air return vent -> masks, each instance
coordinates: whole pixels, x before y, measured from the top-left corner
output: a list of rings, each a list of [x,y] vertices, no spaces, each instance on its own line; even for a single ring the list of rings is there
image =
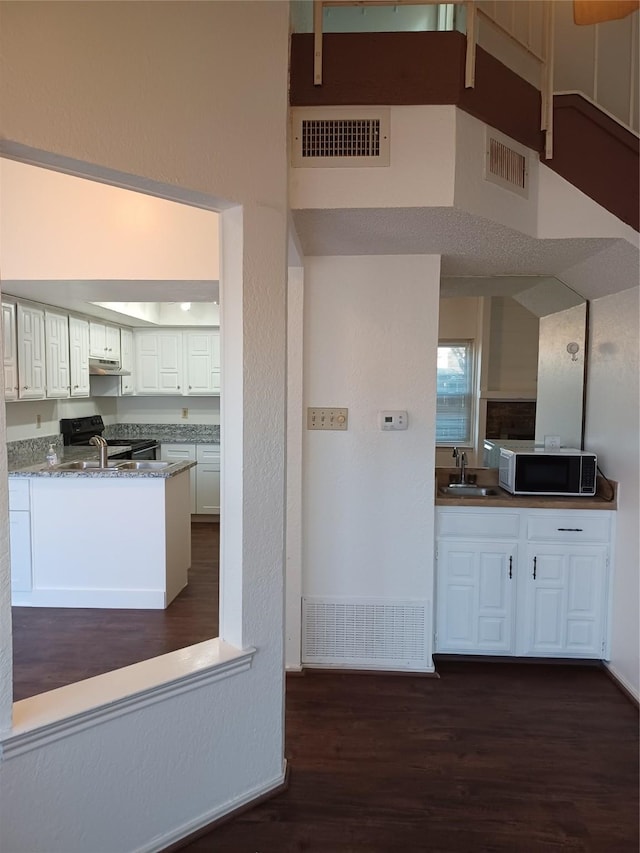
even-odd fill
[[[292,164],[297,167],[368,167],[389,165],[389,111],[384,109],[368,110],[354,108],[323,110],[312,108],[297,108],[292,111]]]
[[[303,639],[302,660],[305,665],[327,665],[359,668],[422,670],[427,669],[428,602],[423,600],[402,601],[392,600],[305,597],[303,601]]]
[[[510,139],[491,128],[487,128],[486,145],[485,179],[526,197],[528,196],[528,152],[526,148],[519,146]]]

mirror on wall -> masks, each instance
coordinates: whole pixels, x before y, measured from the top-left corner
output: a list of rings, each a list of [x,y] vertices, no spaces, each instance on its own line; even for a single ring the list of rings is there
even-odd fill
[[[477,464],[483,464],[483,444],[486,437],[497,444],[516,441],[543,444],[545,435],[560,435],[562,446],[582,448],[587,320],[587,301],[554,277],[472,277],[442,278],[439,339],[475,339],[478,351],[479,373],[476,380],[478,409]]]

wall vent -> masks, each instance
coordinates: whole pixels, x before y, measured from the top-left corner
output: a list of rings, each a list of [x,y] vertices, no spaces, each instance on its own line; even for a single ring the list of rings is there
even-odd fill
[[[389,111],[384,109],[376,111],[352,108],[341,110],[333,109],[297,108],[292,111],[292,164],[296,167],[368,167],[389,165]]]
[[[430,666],[427,656],[428,618],[429,606],[426,600],[401,601],[382,599],[360,599],[305,597],[303,601],[302,625],[303,631],[302,663],[306,665],[324,665],[392,669],[424,670]]]
[[[519,146],[510,139],[491,128],[487,128],[486,137],[485,180],[495,183],[504,188],[528,198],[528,159],[529,153],[526,148]]]

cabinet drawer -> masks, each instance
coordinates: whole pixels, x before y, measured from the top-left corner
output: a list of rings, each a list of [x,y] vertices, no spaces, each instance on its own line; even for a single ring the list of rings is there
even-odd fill
[[[452,536],[457,538],[492,539],[519,538],[520,514],[502,510],[478,511],[466,509],[460,510],[437,510],[437,537]]]
[[[29,481],[22,479],[17,479],[9,478],[8,482],[9,498],[9,507],[11,511],[30,511],[30,498]]]
[[[563,514],[544,516],[529,515],[527,519],[527,531],[528,539],[534,541],[550,541],[576,543],[608,542],[610,538],[610,519],[609,514],[595,512],[581,515]]]
[[[196,445],[196,459],[198,463],[217,464],[219,467],[220,459],[220,445]]]

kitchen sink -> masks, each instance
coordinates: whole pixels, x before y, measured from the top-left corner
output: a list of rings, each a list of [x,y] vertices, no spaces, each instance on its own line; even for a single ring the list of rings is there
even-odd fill
[[[120,460],[107,461],[107,467],[101,467],[99,460],[77,460],[79,461],[64,462],[54,466],[54,470],[86,470],[95,471],[116,470],[121,468],[127,463]]]
[[[485,487],[474,485],[451,484],[450,486],[441,487],[439,491],[441,495],[449,497],[485,497],[498,495],[497,489],[489,487]]]
[[[153,460],[140,460],[136,461],[127,461],[118,466],[120,470],[160,470],[165,468],[171,463],[167,461]]]

